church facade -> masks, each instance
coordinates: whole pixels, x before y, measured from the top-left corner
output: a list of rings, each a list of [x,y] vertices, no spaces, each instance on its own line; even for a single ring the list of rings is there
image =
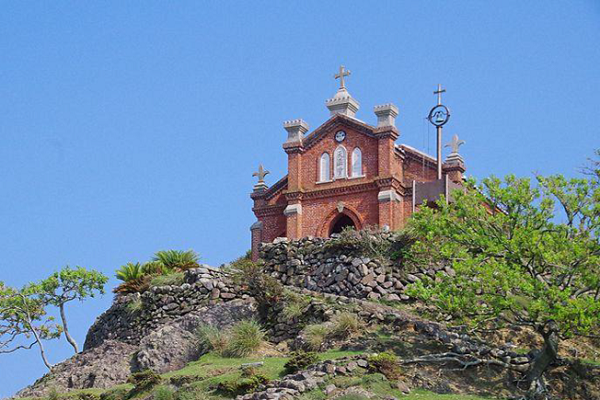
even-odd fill
[[[307,236],[327,237],[347,227],[358,229],[371,226],[394,230],[403,227],[416,206],[426,198],[430,200],[442,193],[447,196],[451,186],[460,184],[465,170],[464,163],[455,149],[443,164],[443,179],[437,180],[436,159],[407,145],[395,143],[400,134],[394,123],[399,111],[393,103],[374,107],[377,123],[374,127],[356,118],[359,104],[348,92],[343,79],[349,74],[342,69],[336,77],[341,79],[340,88],[333,98],[325,101],[331,117],[310,133],[306,122],[300,119],[285,122],[284,127],[287,132],[287,140],[282,144],[288,159],[288,174],[269,187],[263,179],[268,172],[261,167],[256,175],[259,180],[250,196],[254,202],[253,211],[258,220],[251,226],[252,244],[252,259],[257,260],[260,242],[270,242],[279,237],[286,237],[291,240]]]

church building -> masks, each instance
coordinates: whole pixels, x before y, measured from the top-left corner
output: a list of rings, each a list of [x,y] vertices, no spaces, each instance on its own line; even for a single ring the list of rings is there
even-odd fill
[[[394,230],[402,228],[416,207],[426,201],[435,201],[442,193],[448,198],[452,188],[461,184],[465,170],[464,162],[458,154],[459,141],[457,135],[453,137],[452,152],[442,164],[440,145],[438,141],[439,174],[437,159],[408,145],[395,143],[401,134],[394,124],[399,108],[390,103],[373,107],[378,123],[373,126],[357,118],[359,103],[347,91],[344,78],[350,74],[341,67],[335,78],[340,78],[340,87],[335,96],[325,102],[331,117],[311,133],[305,120],[299,119],[283,122],[288,137],[282,146],[288,157],[288,174],[269,187],[263,179],[268,172],[261,165],[258,172],[253,175],[259,177],[251,196],[254,203],[253,210],[257,220],[251,227],[252,245],[252,259],[257,260],[260,242],[270,242],[279,237],[286,237],[291,240],[307,236],[327,237],[347,227],[358,229],[371,226]]]

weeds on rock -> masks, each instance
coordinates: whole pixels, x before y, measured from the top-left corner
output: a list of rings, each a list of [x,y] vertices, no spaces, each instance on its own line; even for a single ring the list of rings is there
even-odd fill
[[[282,312],[286,319],[292,319],[301,317],[309,306],[311,301],[311,299],[306,296],[303,296],[288,290],[284,291],[285,302],[285,306]]]
[[[100,400],[124,400],[128,399],[129,395],[129,390],[128,390],[124,388],[116,388],[108,390],[100,395]]]
[[[304,336],[306,340],[306,344],[310,350],[315,351],[321,350],[322,346],[330,332],[330,329],[324,324],[312,324],[314,325],[309,325],[304,328]]]
[[[136,297],[129,302],[127,303],[126,307],[127,313],[132,314],[137,314],[141,312],[143,308],[143,303],[141,299],[138,294],[138,297]]]
[[[216,388],[219,391],[224,392],[231,395],[236,395],[248,393],[256,391],[260,385],[265,385],[270,382],[269,378],[261,374],[257,374],[247,378],[225,381],[218,384]]]
[[[284,367],[287,373],[293,373],[303,369],[315,363],[319,360],[317,354],[313,352],[295,351],[290,354],[290,359],[285,363]]]
[[[331,332],[332,336],[343,339],[348,338],[355,334],[359,333],[364,327],[364,324],[355,313],[347,312],[341,312],[333,317],[332,321],[333,325]]]
[[[184,283],[184,272],[172,272],[165,275],[159,275],[152,278],[150,282],[150,286],[179,286]]]
[[[208,325],[201,325],[197,330],[197,335],[199,339],[201,347],[205,351],[214,351],[217,355],[223,356],[226,349],[229,343],[229,336],[227,332],[214,326]]]
[[[382,374],[389,379],[397,379],[401,374],[400,368],[398,362],[397,356],[390,352],[384,352],[374,355],[370,356],[368,360],[369,364],[369,369],[374,372],[378,372]]]
[[[134,385],[133,392],[137,393],[149,390],[161,383],[162,379],[160,375],[155,372],[151,370],[146,370],[132,374],[128,379],[127,382]]]
[[[171,387],[167,386],[160,386],[154,390],[153,395],[153,400],[175,400],[175,392]]]

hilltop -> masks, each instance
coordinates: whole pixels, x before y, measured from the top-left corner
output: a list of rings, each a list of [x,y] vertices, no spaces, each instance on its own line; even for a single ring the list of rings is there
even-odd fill
[[[253,263],[245,257],[216,270],[205,265],[153,279],[141,292],[117,293],[113,305],[98,318],[87,334],[83,352],[54,367],[52,371],[18,394],[20,398],[42,397],[51,399],[116,400],[153,398],[158,400],[299,398],[304,399],[492,399],[513,398],[524,390],[519,384],[535,356],[532,350],[543,346],[533,331],[527,328],[474,333],[463,327],[450,327],[425,303],[417,300],[407,288],[413,283],[442,274],[455,274],[450,265],[409,266],[404,257],[407,239],[403,234],[367,231],[361,233],[345,232],[331,239],[307,238],[293,242],[283,239],[261,246],[261,263]],[[546,378],[552,394],[555,398],[600,399],[599,349],[597,340],[586,339],[564,343],[560,349],[561,362]]]

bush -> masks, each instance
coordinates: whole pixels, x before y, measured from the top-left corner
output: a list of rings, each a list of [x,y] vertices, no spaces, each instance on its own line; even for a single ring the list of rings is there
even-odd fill
[[[341,338],[347,338],[359,332],[364,328],[364,324],[358,317],[355,313],[346,312],[342,312],[334,316],[332,320],[333,324],[332,330],[331,334],[336,337]]]
[[[147,275],[160,275],[169,273],[172,270],[168,270],[160,261],[151,261],[144,263],[142,266],[142,271]]]
[[[270,309],[281,300],[284,294],[284,289],[279,281],[263,272],[263,265],[244,258],[231,265],[232,275],[234,281],[248,291],[250,295],[256,299],[259,313],[263,318],[267,316]]]
[[[266,376],[258,374],[247,378],[237,379],[238,380],[225,381],[218,384],[217,390],[228,393],[232,395],[244,394],[256,391],[260,385],[266,385],[271,381]]]
[[[197,381],[201,380],[203,379],[199,376],[195,375],[174,375],[176,376],[171,376],[169,379],[170,384],[171,384],[178,387],[185,386]]]
[[[150,282],[150,286],[179,286],[184,283],[184,278],[185,276],[183,272],[172,272],[165,275],[159,275],[154,277]]]
[[[320,350],[325,340],[329,333],[329,329],[326,325],[322,324],[312,324],[314,325],[309,325],[304,328],[304,335],[306,339],[306,343],[310,350],[316,351]]]
[[[291,356],[284,366],[287,373],[293,373],[303,369],[317,362],[318,361],[318,357],[316,353],[312,352],[297,351],[291,353],[290,356]]]
[[[153,400],[174,400],[175,398],[175,391],[171,388],[167,386],[158,386],[153,393]]]
[[[51,387],[49,391],[48,398],[50,400],[58,400],[60,399],[60,395],[56,387]]]
[[[249,355],[258,350],[264,343],[265,333],[257,322],[253,320],[239,322],[231,328],[229,343],[227,346],[226,351],[227,356],[234,357],[244,357]]]
[[[185,251],[171,250],[164,251],[160,251],[155,254],[153,261],[161,263],[163,267],[169,270],[183,271],[199,267],[198,260],[199,262],[199,257],[197,253],[192,250]]]
[[[374,372],[379,372],[385,376],[389,379],[397,379],[401,372],[399,367],[398,360],[396,355],[390,352],[384,352],[368,357],[369,369]]]
[[[199,339],[202,350],[207,351],[213,351],[219,355],[223,356],[227,347],[229,343],[229,335],[222,330],[216,327],[209,325],[202,325],[198,327],[197,332],[196,332]]]
[[[129,395],[129,390],[128,390],[124,388],[116,388],[108,390],[100,395],[100,400],[124,400],[128,399]]]
[[[158,374],[151,370],[145,370],[133,374],[128,378],[127,382],[134,385],[133,392],[141,392],[146,391],[161,383],[162,378]]]

